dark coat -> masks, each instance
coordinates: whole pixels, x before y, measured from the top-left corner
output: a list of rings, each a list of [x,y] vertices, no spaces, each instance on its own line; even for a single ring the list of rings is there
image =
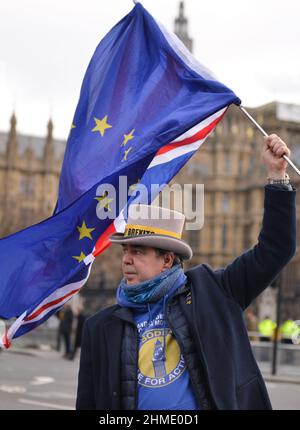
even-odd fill
[[[192,293],[192,308],[188,321],[199,355],[203,364],[210,392],[217,409],[271,409],[266,388],[252,352],[243,318],[243,311],[274,279],[296,252],[296,215],[295,200],[296,190],[288,191],[272,186],[266,186],[263,223],[257,244],[237,258],[225,268],[214,270],[209,266],[204,264],[194,267],[186,272]],[[83,335],[77,399],[77,409],[120,409],[121,401],[121,345],[124,323],[116,314],[119,306],[115,305],[98,313],[86,321]]]

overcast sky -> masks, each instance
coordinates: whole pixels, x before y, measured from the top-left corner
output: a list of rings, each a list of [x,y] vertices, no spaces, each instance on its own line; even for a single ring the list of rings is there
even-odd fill
[[[89,61],[98,43],[111,27],[133,8],[133,0],[1,0],[0,5],[0,131],[8,131],[10,114],[15,109],[18,121],[18,130],[23,133],[44,136],[50,114],[54,122],[54,136],[66,139],[77,103],[81,83]],[[185,12],[189,20],[189,33],[194,41],[194,56],[217,75],[219,80],[234,90],[246,106],[256,106],[276,100],[300,105],[300,3],[296,0],[205,0],[185,0]],[[170,29],[174,29],[174,18],[178,15],[179,0],[141,0],[143,4],[152,15]]]

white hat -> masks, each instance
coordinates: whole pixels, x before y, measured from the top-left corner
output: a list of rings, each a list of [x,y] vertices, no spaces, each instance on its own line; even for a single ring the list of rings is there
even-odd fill
[[[181,239],[185,218],[182,213],[164,208],[155,206],[138,204],[133,204],[129,207],[128,214],[128,219],[124,233],[115,233],[110,236],[111,243],[137,245],[144,246],[148,246],[174,252],[176,254],[187,260],[191,259],[193,253],[191,248],[186,242]]]

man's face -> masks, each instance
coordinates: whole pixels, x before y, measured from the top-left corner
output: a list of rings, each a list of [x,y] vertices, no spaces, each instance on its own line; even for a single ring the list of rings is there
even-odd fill
[[[122,245],[123,251],[122,266],[123,276],[126,280],[128,285],[133,285],[150,279],[158,275],[163,271],[171,267],[173,262],[174,254],[170,253],[164,256],[158,256],[154,248],[145,246],[127,245]]]

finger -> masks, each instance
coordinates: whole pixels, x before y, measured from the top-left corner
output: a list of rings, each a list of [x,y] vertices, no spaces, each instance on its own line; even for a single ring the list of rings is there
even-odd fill
[[[278,135],[274,134],[272,134],[270,135],[265,138],[268,144],[272,144],[276,142],[279,138],[280,139]]]
[[[279,150],[277,149],[283,148],[281,147],[286,147],[286,145],[282,142],[276,142],[272,148],[272,152],[275,153]]]
[[[271,149],[274,145],[276,142],[272,136],[273,135],[265,137],[264,138],[264,142],[265,146],[267,149]]]
[[[267,138],[267,143],[270,148],[274,148],[274,146],[280,144],[278,143],[284,144],[284,143],[277,135],[273,134],[271,135]]]
[[[289,153],[289,149],[287,147],[284,143],[280,144],[281,143],[277,143],[271,150],[271,151],[273,154],[274,155],[279,156],[283,154],[287,154]]]
[[[282,146],[281,147],[277,149],[276,154],[276,156],[281,157],[284,155],[288,156],[289,158],[290,154],[290,150],[287,148],[288,147]]]

